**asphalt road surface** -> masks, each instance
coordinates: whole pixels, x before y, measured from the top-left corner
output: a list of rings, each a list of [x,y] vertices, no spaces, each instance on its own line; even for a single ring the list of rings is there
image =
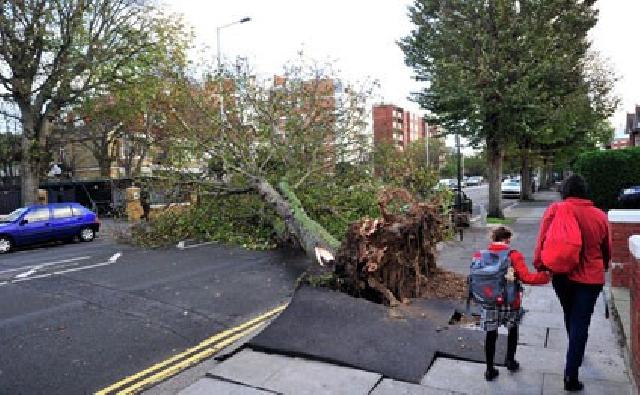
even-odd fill
[[[194,345],[213,334],[247,320],[288,300],[297,277],[304,269],[306,258],[286,252],[255,252],[212,244],[183,249],[175,247],[157,250],[144,250],[116,244],[104,237],[93,242],[42,246],[20,250],[0,257],[0,394],[73,394],[92,393]]]
[[[480,214],[480,207],[482,206],[486,210],[488,206],[489,198],[488,192],[489,190],[488,184],[484,184],[482,185],[463,188],[463,190],[472,201],[473,205],[473,211],[474,215]],[[518,199],[501,199],[501,205],[503,209],[509,206],[518,202]]]

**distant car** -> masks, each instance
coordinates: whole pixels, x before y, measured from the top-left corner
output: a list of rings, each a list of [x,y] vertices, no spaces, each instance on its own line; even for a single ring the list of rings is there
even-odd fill
[[[438,183],[439,186],[443,186],[449,188],[451,187],[451,184],[452,180],[450,179],[440,179]]]
[[[99,230],[100,224],[96,214],[77,203],[56,203],[45,205],[34,205],[18,209],[0,219],[0,254],[9,252],[16,246],[20,246],[57,240],[70,241],[76,238],[82,241],[88,242],[93,240]]]
[[[483,180],[482,177],[478,176],[472,176],[467,179],[466,184],[468,186],[476,186],[481,185]]]
[[[640,185],[635,185],[637,186],[632,186],[624,189],[619,193],[618,200],[621,208],[626,209],[640,209]]]
[[[519,198],[521,191],[520,180],[516,179],[508,179],[503,181],[501,185],[501,193],[503,198]]]

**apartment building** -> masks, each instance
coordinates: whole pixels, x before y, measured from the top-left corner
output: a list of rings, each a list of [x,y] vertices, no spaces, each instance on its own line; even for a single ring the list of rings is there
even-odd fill
[[[429,125],[422,116],[411,112],[393,104],[381,104],[373,106],[373,126],[374,144],[378,144],[383,142],[394,144],[401,152],[412,142],[434,136],[437,132],[437,127],[434,125]]]

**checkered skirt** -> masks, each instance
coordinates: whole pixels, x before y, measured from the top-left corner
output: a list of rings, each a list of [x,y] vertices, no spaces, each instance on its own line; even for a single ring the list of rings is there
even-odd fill
[[[482,306],[480,314],[480,328],[485,331],[491,331],[496,330],[503,325],[508,328],[511,328],[520,324],[524,311],[520,308],[515,309],[509,305],[503,305],[501,306]]]

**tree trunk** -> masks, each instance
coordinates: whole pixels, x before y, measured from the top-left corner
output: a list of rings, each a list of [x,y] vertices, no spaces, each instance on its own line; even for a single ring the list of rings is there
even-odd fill
[[[521,188],[520,201],[527,201],[532,200],[531,176],[530,165],[530,160],[529,149],[525,147],[520,150],[521,160],[521,167],[520,171],[521,177]]]
[[[315,247],[318,246],[326,249],[335,255],[335,250],[322,237],[306,227],[306,226],[295,218],[295,214],[293,208],[284,196],[273,187],[267,180],[260,178],[254,178],[252,184],[264,201],[268,203],[284,221],[287,231],[294,236],[302,248],[309,257],[315,259]]]
[[[30,105],[20,105],[21,115],[21,119],[23,127],[21,145],[22,152],[20,165],[21,179],[21,199],[23,205],[36,204],[38,199],[40,159],[37,135],[35,130],[36,124]]]
[[[111,159],[108,157],[104,158],[100,158],[98,161],[99,166],[100,170],[100,176],[103,178],[110,178],[111,174]]]
[[[503,215],[501,205],[501,185],[503,153],[503,149],[498,142],[492,141],[487,141],[487,159],[488,171],[489,193],[489,204],[487,214],[489,217],[503,218]]]
[[[542,188],[546,189],[550,188],[551,181],[549,171],[549,161],[548,157],[543,159],[543,164],[541,169],[541,173],[540,188]]]

